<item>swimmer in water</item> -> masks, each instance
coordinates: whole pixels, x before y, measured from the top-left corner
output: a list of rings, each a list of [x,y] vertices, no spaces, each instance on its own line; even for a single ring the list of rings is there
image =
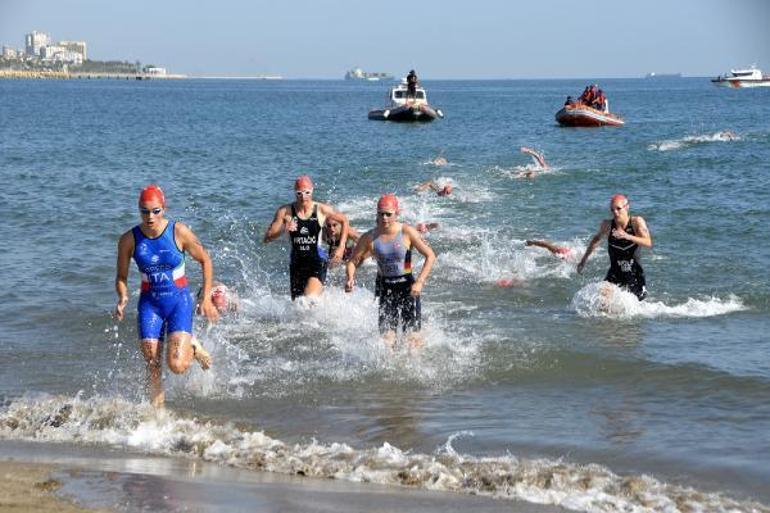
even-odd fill
[[[448,196],[452,194],[453,190],[453,186],[450,184],[446,184],[442,186],[432,180],[428,180],[414,187],[415,192],[422,192],[429,189],[435,192],[439,196]]]
[[[725,131],[718,132],[716,135],[721,139],[727,141],[734,141],[739,139],[738,135],[734,132],[730,130],[723,130]]]
[[[526,240],[524,245],[529,247],[531,246],[540,247],[546,249],[559,258],[566,260],[575,259],[575,252],[570,247],[560,246],[550,242],[542,240]]]
[[[533,149],[526,147],[520,147],[521,152],[531,156],[538,169],[528,169],[517,174],[514,178],[535,178],[539,172],[545,171],[550,169],[544,158],[543,154]]]
[[[346,292],[351,292],[354,288],[356,270],[367,257],[373,256],[377,263],[378,269],[374,295],[379,299],[379,329],[387,346],[392,349],[395,345],[397,331],[399,326],[407,336],[411,348],[422,346],[422,340],[419,334],[421,327],[421,305],[420,300],[423,286],[431,270],[436,258],[435,253],[414,228],[398,221],[399,205],[396,196],[392,194],[386,194],[380,198],[377,204],[377,224],[375,228],[365,233],[359,240],[347,265],[347,275]],[[417,250],[426,259],[416,280],[412,272],[412,248]]]
[[[229,313],[234,313],[238,311],[240,307],[240,298],[236,292],[220,282],[216,281],[212,282],[211,299],[212,303],[221,316]],[[202,313],[200,302],[202,297],[202,289],[198,289],[196,297],[198,304],[196,308],[199,314]]]
[[[582,273],[584,266],[590,255],[605,236],[608,240],[608,252],[610,260],[610,267],[605,277],[604,281],[615,284],[635,294],[641,302],[647,295],[646,283],[644,272],[639,260],[642,247],[652,248],[653,244],[650,232],[644,219],[640,216],[631,216],[629,200],[623,194],[616,194],[611,198],[610,205],[611,218],[602,221],[597,232],[591,240],[586,251],[577,266],[577,272]]]
[[[443,156],[444,150],[442,149],[439,153],[439,155],[430,161],[430,163],[436,166],[444,166],[448,164],[448,160]]]
[[[331,255],[331,264],[337,264],[342,262],[348,234],[348,221],[346,216],[329,205],[313,201],[314,186],[309,176],[304,175],[297,178],[294,185],[296,201],[282,206],[276,211],[273,221],[264,235],[263,242],[268,243],[276,239],[283,233],[287,233],[291,241],[290,272],[290,288],[292,301],[301,296],[317,296],[322,293],[330,256],[323,244],[322,232],[326,219],[331,219],[340,223],[342,227],[337,248]]]
[[[334,253],[337,249],[340,243],[340,238],[342,230],[342,224],[332,219],[327,219],[325,223],[323,233],[324,239],[328,245],[328,250],[330,254]],[[360,239],[360,233],[354,228],[349,226],[346,246],[344,249],[342,258],[343,262],[347,262],[351,255],[356,242]]]
[[[419,222],[415,224],[415,228],[420,234],[425,234],[429,232],[440,228],[440,224],[436,222]]]
[[[127,284],[130,260],[134,259],[141,274],[141,292],[138,305],[138,318],[140,345],[147,367],[147,389],[151,403],[158,409],[165,404],[161,378],[163,345],[165,340],[168,369],[177,374],[185,373],[194,359],[205,369],[209,369],[212,358],[192,336],[194,302],[188,288],[185,270],[185,253],[201,264],[203,278],[201,311],[210,322],[215,322],[219,315],[211,300],[213,266],[210,257],[191,229],[185,225],[165,218],[166,200],[162,191],[157,185],[149,185],[141,191],[138,202],[142,222],[121,236],[118,245],[115,287],[118,298],[114,314],[117,320],[123,320],[129,299]]]

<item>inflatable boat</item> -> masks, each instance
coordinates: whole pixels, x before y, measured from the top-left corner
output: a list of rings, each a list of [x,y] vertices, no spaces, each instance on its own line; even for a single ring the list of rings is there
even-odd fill
[[[618,115],[598,110],[586,105],[580,104],[570,104],[565,106],[555,114],[555,118],[558,123],[563,126],[579,127],[614,126],[622,126],[626,123]]]

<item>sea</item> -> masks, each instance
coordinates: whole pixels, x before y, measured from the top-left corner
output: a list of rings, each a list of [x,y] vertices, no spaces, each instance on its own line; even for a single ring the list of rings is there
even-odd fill
[[[143,455],[154,472],[173,461],[220,466],[259,476],[292,476],[293,482],[357,483],[355,489],[428,490],[436,512],[470,495],[505,507],[536,505],[580,512],[770,512],[770,290],[767,228],[770,224],[770,90],[715,89],[706,78],[567,80],[431,81],[423,81],[431,104],[441,108],[446,118],[422,125],[367,120],[367,110],[385,106],[388,83],[294,80],[0,80],[0,279],[5,291],[0,306],[0,447],[46,448],[52,453],[86,449],[93,464],[110,454]],[[373,261],[362,264],[355,291],[345,294],[343,269],[331,269],[323,296],[315,302],[289,300],[288,240],[261,241],[278,207],[293,200],[293,180],[304,173],[315,181],[315,197],[345,213],[359,232],[374,227],[377,197],[393,191],[399,198],[404,223],[433,222],[440,226],[424,236],[438,258],[422,294],[424,347],[387,349],[378,334]],[[132,262],[127,320],[113,320],[117,238],[138,223],[137,193],[151,182],[166,191],[169,218],[188,224],[212,256],[216,279],[238,293],[241,309],[212,325],[197,317],[194,330],[215,361],[209,372],[194,365],[186,375],[163,375],[168,408],[158,413],[148,404],[143,388],[145,367],[137,346],[136,307],[140,278]],[[578,275],[575,264],[608,212],[609,198],[618,192],[629,196],[631,213],[645,218],[655,245],[641,254],[650,296],[642,302],[618,288],[602,293],[609,258],[603,241]],[[553,120],[568,94],[574,96],[596,81],[627,124],[621,128],[563,128]],[[572,258],[560,259],[543,249],[524,245],[527,239],[547,240],[572,249]],[[449,197],[414,190],[427,179],[455,186]],[[520,146],[541,150],[551,169],[539,172]],[[201,284],[200,265],[186,258],[192,290]],[[155,510],[182,511],[167,503]]]

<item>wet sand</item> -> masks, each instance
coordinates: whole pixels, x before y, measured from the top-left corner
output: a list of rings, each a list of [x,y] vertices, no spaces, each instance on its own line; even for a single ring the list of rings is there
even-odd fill
[[[77,503],[103,511],[198,512],[202,513],[227,512],[338,513],[369,512],[373,513],[398,511],[428,513],[473,511],[477,513],[547,513],[566,512],[562,508],[535,505],[519,502],[395,487],[280,475],[238,469],[192,460],[155,457],[104,448],[85,448],[51,444],[38,444],[2,441],[0,448],[0,468],[15,474],[17,469],[27,469],[19,473],[28,477],[7,479],[0,491],[0,510],[5,510],[6,492],[11,497],[25,497],[30,506],[13,511],[72,513],[92,510],[80,509],[35,489],[35,483],[45,482],[52,471],[61,485],[58,494],[74,498]]]
[[[81,507],[60,496],[55,494],[62,486],[62,481],[53,475],[59,470],[54,465],[13,461],[0,461],[0,511],[12,511],[22,513],[47,513],[53,511],[60,513],[81,513],[94,512],[95,510]]]

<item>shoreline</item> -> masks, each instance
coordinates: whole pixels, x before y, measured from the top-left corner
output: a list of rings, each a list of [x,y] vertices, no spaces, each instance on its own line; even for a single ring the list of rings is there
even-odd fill
[[[0,70],[0,79],[9,79],[22,80],[31,79],[54,80],[158,80],[176,80],[188,78],[186,75],[176,74],[154,75],[143,73],[122,73],[100,72],[71,73],[62,71],[32,71]]]
[[[80,447],[63,444],[1,440],[0,445],[0,469],[31,467],[37,472],[24,484],[10,483],[10,489],[16,494],[32,493],[34,483],[47,480],[52,472],[61,486],[56,495],[47,496],[55,507],[16,510],[25,513],[55,511],[59,513],[76,513],[152,511],[160,512],[195,511],[201,513],[271,511],[290,513],[343,513],[408,511],[412,513],[458,513],[472,510],[477,513],[568,513],[562,507],[468,495],[374,484],[286,475],[249,470],[223,465],[179,458],[153,456],[105,447]],[[58,504],[72,504],[60,496],[74,498],[75,509],[65,509]],[[0,511],[3,507],[4,490],[0,487]]]

